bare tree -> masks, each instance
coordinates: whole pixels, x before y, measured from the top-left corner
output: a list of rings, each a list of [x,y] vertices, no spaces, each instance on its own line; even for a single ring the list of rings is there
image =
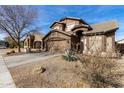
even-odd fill
[[[30,6],[0,6],[0,30],[1,30],[8,33],[10,36],[15,42],[16,44],[17,42],[18,48],[18,52],[21,52],[20,45],[21,40],[26,34],[30,32],[33,25],[34,19],[35,19],[37,15],[37,11],[35,10]]]

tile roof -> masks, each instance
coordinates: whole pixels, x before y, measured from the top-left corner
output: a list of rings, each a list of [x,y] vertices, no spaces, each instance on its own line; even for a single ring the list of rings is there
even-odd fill
[[[117,23],[117,21],[113,20],[109,21],[107,21],[102,23],[94,24],[90,25],[92,29],[93,30],[91,30],[88,32],[84,32],[84,34],[93,33],[102,33],[111,32],[109,31],[117,30],[119,27]]]
[[[109,31],[110,30],[119,28],[118,23],[117,25],[117,21],[113,20],[109,21],[107,21],[102,23],[96,24],[91,25],[91,27],[94,29],[92,30],[96,32],[105,31]]]

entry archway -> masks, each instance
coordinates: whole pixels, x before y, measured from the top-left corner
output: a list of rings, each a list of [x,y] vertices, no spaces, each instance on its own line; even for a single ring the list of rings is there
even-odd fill
[[[81,40],[82,36],[83,36],[82,32],[84,31],[82,30],[78,30],[74,32],[76,33],[75,34],[77,38],[76,47],[77,54],[78,53],[83,53],[84,47],[84,45],[82,41]]]
[[[41,41],[35,41],[34,44],[34,48],[36,49],[40,49],[41,47],[41,43],[42,45]]]

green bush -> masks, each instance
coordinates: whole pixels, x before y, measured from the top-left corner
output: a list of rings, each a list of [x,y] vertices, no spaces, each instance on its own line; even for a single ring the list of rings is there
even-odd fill
[[[63,56],[64,60],[69,61],[69,62],[72,61],[76,61],[77,59],[77,58],[73,53],[72,51],[68,49],[69,50],[65,50],[65,54]]]

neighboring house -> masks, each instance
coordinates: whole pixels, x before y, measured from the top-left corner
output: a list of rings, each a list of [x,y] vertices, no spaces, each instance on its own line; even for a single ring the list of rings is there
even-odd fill
[[[121,54],[124,54],[124,39],[116,41],[116,47]]]
[[[117,22],[115,21],[109,21],[102,23],[97,24],[93,24],[91,25],[87,23],[83,20],[78,18],[67,17],[65,18],[58,20],[60,21],[53,22],[51,26],[50,25],[51,31],[43,37],[43,49],[45,49],[47,51],[64,51],[68,48],[77,51],[79,53],[87,54],[92,53],[96,53],[96,51],[103,52],[103,53],[110,52],[115,53],[115,33],[118,28],[119,28]]]
[[[24,48],[27,49],[25,48],[30,49],[28,48],[33,49],[42,49],[42,41],[43,35],[40,33],[36,32],[32,32],[28,34],[24,41]]]
[[[7,46],[6,42],[5,42],[1,40],[0,41],[0,49],[3,48],[7,48]]]

